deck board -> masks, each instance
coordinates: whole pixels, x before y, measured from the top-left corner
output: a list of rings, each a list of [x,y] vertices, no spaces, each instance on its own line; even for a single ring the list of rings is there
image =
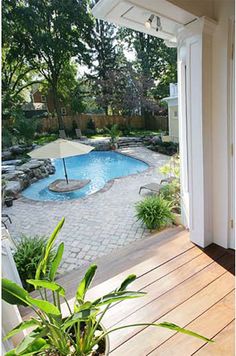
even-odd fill
[[[206,344],[201,340],[174,332],[167,329],[145,326],[120,330],[110,334],[111,356],[160,356],[164,355],[185,356],[195,355],[234,356],[233,334],[234,302],[233,298],[234,284],[234,253],[213,244],[204,250],[196,246],[189,241],[189,235],[187,231],[178,228],[168,230],[132,245],[107,258],[96,261],[100,271],[93,287],[88,294],[87,299],[91,300],[117,288],[125,277],[133,272],[138,276],[130,289],[148,292],[146,296],[138,299],[118,303],[112,306],[104,318],[103,323],[108,329],[127,324],[166,321],[172,322],[200,333],[215,340],[214,344]],[[65,288],[69,288],[69,296],[73,296],[80,278],[84,271],[75,271],[75,272],[58,280]],[[72,297],[69,303],[73,303]],[[25,318],[30,315],[26,313]]]
[[[231,323],[234,319],[234,290],[227,295],[218,301],[205,312],[198,317],[190,323],[184,326],[190,329],[205,335],[207,338],[212,338],[220,332],[227,324]],[[167,340],[162,344],[151,352],[150,355],[167,355],[165,356],[171,355],[171,350],[175,349],[175,355],[182,355],[186,354],[191,355],[198,350],[205,345],[205,342],[201,340],[195,338],[191,338],[186,335],[176,333],[173,337],[173,335]],[[197,313],[200,313],[199,307],[198,309]]]
[[[231,356],[235,355],[235,322],[232,322],[224,328],[214,339],[215,342],[212,344],[208,344],[206,345],[195,353],[194,354],[194,355],[199,356],[213,356],[211,355],[218,356]]]

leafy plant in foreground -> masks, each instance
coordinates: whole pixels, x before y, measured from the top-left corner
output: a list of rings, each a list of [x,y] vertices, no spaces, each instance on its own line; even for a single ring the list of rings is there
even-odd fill
[[[136,216],[138,220],[140,220],[145,224],[147,228],[151,230],[155,229],[159,229],[168,225],[173,221],[172,207],[171,203],[167,201],[161,196],[151,196],[145,198],[141,201],[136,204],[136,209],[137,213]]]
[[[35,277],[36,270],[44,252],[46,245],[47,241],[45,237],[41,237],[37,236],[33,237],[27,236],[22,236],[20,240],[17,244],[17,248],[13,256],[15,261],[20,278],[25,289],[30,292],[34,289],[31,284],[27,283],[27,279],[31,279]],[[50,268],[51,261],[54,254],[51,249],[48,261],[48,267]]]
[[[156,323],[142,323],[112,328],[108,330],[104,330],[101,326],[101,320],[112,304],[120,301],[135,298],[141,297],[146,293],[133,291],[127,291],[127,287],[136,279],[136,275],[129,275],[121,284],[118,288],[107,294],[92,301],[86,300],[86,293],[91,284],[97,269],[97,265],[91,265],[82,280],[79,284],[76,292],[74,304],[70,304],[66,298],[65,292],[64,288],[55,282],[55,276],[63,254],[64,244],[60,243],[58,247],[49,269],[49,273],[47,273],[50,253],[58,233],[61,229],[64,223],[64,219],[62,219],[52,234],[47,243],[44,254],[39,264],[36,272],[35,279],[31,279],[26,281],[39,290],[42,299],[36,299],[31,297],[28,292],[15,283],[7,279],[2,279],[2,298],[7,302],[13,305],[21,305],[30,307],[36,314],[30,320],[24,321],[12,330],[6,335],[5,339],[9,338],[21,331],[30,328],[34,328],[21,342],[15,349],[7,353],[6,356],[25,355],[32,355],[36,354],[45,355],[66,356],[71,355],[88,356],[104,354],[104,341],[108,334],[116,330],[136,326],[150,326],[166,328],[196,337],[208,342],[212,340],[168,322]],[[62,307],[67,307],[67,316],[63,315]],[[41,275],[49,277],[47,280],[39,278]],[[51,294],[53,302],[48,302]],[[61,304],[62,300],[65,301],[64,305]]]

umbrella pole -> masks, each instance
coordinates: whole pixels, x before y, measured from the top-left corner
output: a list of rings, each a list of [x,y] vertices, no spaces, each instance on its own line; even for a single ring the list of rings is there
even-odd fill
[[[66,180],[67,184],[69,183],[68,180],[67,172],[66,167],[65,160],[63,157],[63,163],[65,175]]]

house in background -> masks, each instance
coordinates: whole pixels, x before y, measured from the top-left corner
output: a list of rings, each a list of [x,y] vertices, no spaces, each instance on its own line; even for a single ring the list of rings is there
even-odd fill
[[[32,90],[30,94],[30,99],[31,99],[30,103],[27,103],[23,105],[23,109],[25,113],[26,117],[30,117],[41,116],[46,114],[48,115],[49,114],[54,115],[56,111],[51,91],[49,90],[47,94],[46,94],[40,90],[38,86],[35,86]],[[62,116],[71,115],[71,110],[70,106],[60,101],[61,112]]]
[[[168,120],[169,134],[171,141],[178,143],[179,141],[179,133],[178,112],[178,85],[173,83],[170,83],[169,88],[170,96],[162,99],[162,101],[163,101],[167,102],[168,106]]]

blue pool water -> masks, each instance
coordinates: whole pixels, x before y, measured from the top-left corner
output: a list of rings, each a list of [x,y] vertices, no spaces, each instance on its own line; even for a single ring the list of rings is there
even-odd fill
[[[48,186],[49,184],[57,179],[64,179],[63,161],[60,159],[53,160],[56,169],[56,173],[33,184],[22,192],[22,195],[30,199],[44,201],[67,200],[81,198],[97,191],[104,187],[107,181],[116,178],[144,171],[148,168],[147,164],[139,160],[111,151],[95,151],[85,155],[70,157],[65,159],[69,179],[89,179],[92,181],[82,189],[67,193],[57,193],[49,191]]]

